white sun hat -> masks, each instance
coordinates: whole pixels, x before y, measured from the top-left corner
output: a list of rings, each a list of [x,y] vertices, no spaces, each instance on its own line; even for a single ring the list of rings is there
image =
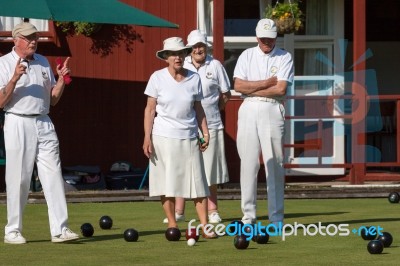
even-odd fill
[[[164,43],[163,50],[161,50],[156,52],[156,57],[162,60],[163,60],[167,59],[165,57],[166,52],[172,51],[177,52],[175,51],[180,51],[185,50],[188,55],[191,52],[192,48],[190,47],[186,47],[183,42],[182,38],[178,37],[171,37],[163,41],[163,45]]]

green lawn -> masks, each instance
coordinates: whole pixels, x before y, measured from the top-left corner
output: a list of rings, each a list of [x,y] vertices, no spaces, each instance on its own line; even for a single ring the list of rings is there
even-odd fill
[[[164,216],[160,202],[83,203],[69,204],[70,226],[72,230],[79,232],[80,225],[86,222],[91,223],[95,229],[94,237],[84,238],[70,244],[52,244],[50,239],[46,204],[28,204],[25,213],[23,234],[29,242],[24,245],[7,245],[0,241],[0,265],[7,265],[167,265],[340,265],[399,265],[400,251],[400,204],[389,204],[388,199],[333,199],[311,200],[298,199],[285,201],[286,217],[285,223],[293,225],[297,223],[307,225],[320,223],[325,226],[332,224],[347,224],[350,231],[366,225],[382,227],[393,235],[394,240],[392,246],[384,249],[383,254],[377,255],[370,255],[366,248],[368,242],[353,233],[347,236],[303,236],[303,230],[299,230],[297,236],[287,236],[284,242],[280,236],[271,237],[269,244],[261,245],[251,242],[247,250],[237,250],[233,244],[233,237],[225,236],[215,240],[200,240],[194,247],[187,246],[184,232],[180,241],[171,243],[164,238],[165,226],[162,222]],[[235,200],[219,201],[221,215],[226,225],[232,220],[241,219],[240,202]],[[126,242],[123,238],[123,231],[128,228],[134,228],[139,231],[139,242]],[[113,218],[114,225],[111,230],[101,230],[97,222],[102,215],[108,215]],[[259,201],[258,205],[260,221],[267,226],[266,201]],[[196,218],[193,206],[189,201],[186,212],[186,219]],[[2,204],[0,209],[3,229],[6,221],[6,206]],[[179,223],[183,232],[187,227],[187,223]]]

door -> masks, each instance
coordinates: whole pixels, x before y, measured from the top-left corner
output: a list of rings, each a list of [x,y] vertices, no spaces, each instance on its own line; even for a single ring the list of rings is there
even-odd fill
[[[342,117],[344,108],[344,100],[332,97],[332,95],[338,96],[342,94],[341,86],[344,77],[332,75],[328,76],[298,76],[290,90],[286,104],[286,110],[289,118],[286,122],[286,128],[285,141],[286,145],[285,152],[288,164],[296,167],[290,168],[290,166],[286,168],[286,175],[344,175],[345,168],[329,167],[333,164],[343,164],[345,160],[345,132],[344,121]],[[303,167],[300,165],[310,165],[312,163],[315,167]]]
[[[288,164],[286,175],[341,175],[345,174],[345,168],[332,167],[331,164],[345,164],[345,123],[343,119],[345,104],[345,100],[333,97],[343,95],[345,82],[343,73],[346,43],[343,39],[344,33],[344,12],[343,1],[325,0],[321,1],[309,0],[306,7],[305,35],[284,37],[284,47],[294,55],[295,71],[295,77],[294,84],[288,89],[286,107],[287,116],[291,118],[286,121],[285,147],[285,154]],[[301,167],[301,165],[310,165],[314,167]],[[297,167],[290,168],[290,164]]]

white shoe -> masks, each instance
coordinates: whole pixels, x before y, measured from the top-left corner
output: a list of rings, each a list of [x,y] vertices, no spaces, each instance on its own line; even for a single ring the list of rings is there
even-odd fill
[[[16,231],[14,231],[5,235],[4,239],[4,243],[11,244],[24,244],[26,243],[26,239],[22,236],[20,232]]]
[[[62,234],[55,236],[52,237],[51,241],[54,243],[58,243],[75,240],[79,238],[79,235],[75,233],[68,228],[64,228],[62,232]]]
[[[250,218],[243,217],[241,221],[244,223],[242,224],[255,224],[256,222],[255,218],[254,220]]]
[[[209,219],[209,223],[215,224],[218,223],[219,223],[223,220],[220,217],[218,212],[215,212],[211,213],[208,217]]]
[[[175,213],[176,222],[183,222],[185,221],[185,217],[184,214],[180,215],[180,214]],[[165,218],[163,221],[164,224],[168,224],[168,218]]]

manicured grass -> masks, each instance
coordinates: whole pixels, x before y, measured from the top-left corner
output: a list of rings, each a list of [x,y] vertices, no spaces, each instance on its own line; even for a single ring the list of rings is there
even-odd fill
[[[164,216],[160,202],[83,203],[69,204],[70,226],[72,230],[79,232],[80,225],[86,222],[92,223],[95,229],[94,237],[84,238],[70,244],[52,244],[50,238],[46,204],[30,204],[26,206],[23,234],[29,242],[24,245],[8,245],[0,242],[0,265],[160,265],[333,265],[398,265],[400,256],[400,204],[390,204],[387,199],[379,199],[349,199],[285,200],[286,216],[285,223],[293,225],[296,223],[305,225],[321,223],[326,226],[330,224],[349,224],[349,230],[363,226],[380,226],[393,235],[394,241],[391,247],[384,250],[382,255],[370,255],[366,248],[368,242],[350,232],[350,236],[303,236],[303,230],[299,230],[297,236],[288,236],[284,242],[280,236],[271,237],[268,244],[262,245],[251,242],[247,250],[237,250],[233,244],[233,237],[225,236],[215,240],[206,240],[202,239],[192,247],[187,246],[184,231],[187,227],[187,223],[179,223],[183,236],[179,242],[166,241],[164,234],[166,227],[162,222]],[[221,215],[226,225],[231,221],[241,218],[240,201],[219,201]],[[126,242],[123,238],[123,231],[128,228],[134,228],[139,231],[139,242]],[[114,223],[111,230],[101,230],[98,221],[102,215],[110,215]],[[263,225],[267,225],[266,201],[259,201],[258,205],[260,221]],[[186,220],[196,218],[193,205],[188,201],[186,211]],[[6,205],[0,205],[0,211],[4,228],[6,217]]]

